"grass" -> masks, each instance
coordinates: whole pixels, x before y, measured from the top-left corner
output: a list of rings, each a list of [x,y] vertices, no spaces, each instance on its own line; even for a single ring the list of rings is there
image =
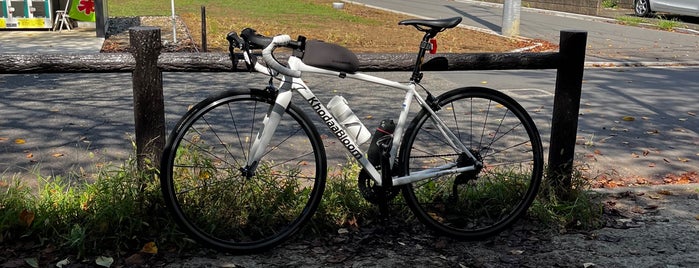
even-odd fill
[[[616,18],[616,20],[623,24],[627,25],[636,26],[642,23],[647,23],[647,19],[646,21],[644,18],[633,16],[623,16]]]
[[[658,21],[654,24],[659,28],[668,31],[670,31],[683,25],[682,24],[682,23],[676,19],[674,19],[668,20],[662,17],[658,17]]]
[[[674,29],[682,26],[682,22],[676,19],[671,19],[669,20],[661,16],[654,19],[650,19],[633,16],[621,16],[616,18],[619,23],[632,26],[637,26],[643,24],[652,25],[660,29],[668,31],[672,31]]]
[[[602,0],[601,5],[604,8],[617,8],[619,3],[618,4],[618,0]]]
[[[284,0],[262,1],[252,4],[248,1],[234,0],[216,0],[200,1],[184,0],[176,2],[176,13],[184,20],[197,44],[201,43],[201,7],[206,6],[207,22],[207,38],[209,51],[227,51],[226,34],[231,31],[240,31],[247,27],[253,28],[266,35],[288,34],[293,37],[300,35],[343,45],[356,52],[416,52],[422,35],[412,27],[399,26],[398,21],[412,17],[351,4],[345,4],[345,9],[339,10],[332,8],[333,0]],[[517,41],[486,33],[460,28],[454,28],[439,34],[440,52],[504,52],[534,44],[529,42]],[[145,16],[149,15],[170,16],[170,1],[110,0],[110,16]]]
[[[102,167],[93,175],[94,183],[72,183],[70,178],[54,177],[39,177],[39,190],[29,188],[17,179],[0,178],[0,240],[5,244],[19,243],[24,247],[38,251],[48,247],[75,255],[77,259],[87,256],[112,256],[133,253],[152,242],[164,251],[184,251],[199,246],[183,233],[169,216],[162,200],[159,181],[153,175],[153,171],[137,172],[135,160],[129,160],[120,166]],[[369,223],[378,221],[378,208],[364,200],[356,186],[356,179],[359,169],[358,164],[345,164],[328,179],[322,202],[311,223],[302,235],[317,235],[332,234],[340,228],[359,228]],[[601,207],[585,190],[584,181],[580,176],[575,176],[572,199],[564,200],[553,197],[553,188],[545,185],[530,209],[530,217],[555,228],[591,229],[600,227]],[[411,224],[418,224],[404,205],[393,213],[397,219],[403,218]],[[496,186],[486,189],[494,194],[508,192]],[[266,211],[260,210],[258,218],[264,218]],[[276,200],[282,203],[289,203],[285,200]]]

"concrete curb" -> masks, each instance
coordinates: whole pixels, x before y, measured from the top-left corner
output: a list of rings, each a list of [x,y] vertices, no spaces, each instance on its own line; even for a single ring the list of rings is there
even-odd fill
[[[699,183],[691,183],[687,184],[665,184],[661,185],[641,186],[629,186],[625,187],[605,188],[596,188],[590,189],[591,192],[603,194],[616,194],[628,192],[640,193],[643,192],[666,191],[684,191],[691,192],[699,194]]]

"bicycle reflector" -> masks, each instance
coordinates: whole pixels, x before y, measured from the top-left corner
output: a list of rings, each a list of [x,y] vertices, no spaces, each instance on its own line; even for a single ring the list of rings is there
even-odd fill
[[[429,41],[431,45],[431,47],[429,53],[432,54],[436,54],[437,50],[437,40],[435,39],[430,39]]]

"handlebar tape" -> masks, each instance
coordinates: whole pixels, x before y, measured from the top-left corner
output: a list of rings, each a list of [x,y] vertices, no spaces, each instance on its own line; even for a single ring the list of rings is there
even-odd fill
[[[281,64],[273,57],[272,53],[275,48],[279,46],[285,46],[291,42],[290,36],[286,35],[280,35],[274,37],[271,42],[262,52],[263,61],[265,62],[268,67],[284,75],[295,77],[301,77],[301,72],[297,70],[292,70],[286,67]]]

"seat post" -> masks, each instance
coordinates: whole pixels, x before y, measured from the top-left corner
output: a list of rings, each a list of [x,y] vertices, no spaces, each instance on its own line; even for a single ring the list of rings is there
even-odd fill
[[[424,60],[424,56],[426,51],[431,48],[430,39],[434,37],[438,32],[431,31],[427,31],[423,37],[419,47],[419,51],[417,57],[411,77],[411,81],[419,84],[423,76],[421,72],[421,68]]]

